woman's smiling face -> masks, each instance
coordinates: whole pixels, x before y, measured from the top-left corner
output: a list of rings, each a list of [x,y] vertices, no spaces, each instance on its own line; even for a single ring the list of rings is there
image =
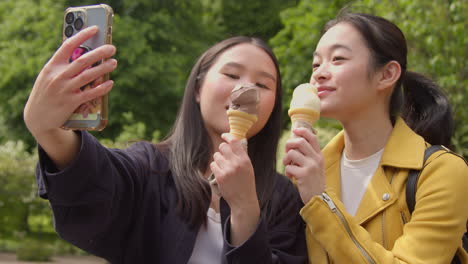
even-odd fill
[[[370,73],[370,51],[366,45],[362,36],[354,27],[347,23],[339,23],[327,31],[320,40],[314,53],[313,64],[313,71],[310,82],[313,85],[317,87],[319,96],[321,100],[321,115],[343,121],[349,120],[367,109],[369,105],[376,102],[377,91],[376,86],[376,82]]]
[[[249,138],[256,134],[264,127],[270,116],[274,107],[275,101],[278,77],[274,63],[268,54],[260,48],[252,44],[244,43],[230,48],[220,55],[213,66],[209,69],[204,79],[196,99],[200,106],[201,112],[205,126],[211,136],[221,134],[229,131],[229,126],[226,111],[230,103],[230,96],[231,92],[237,84],[255,84],[259,89],[260,101],[258,105],[258,120],[246,135]]]

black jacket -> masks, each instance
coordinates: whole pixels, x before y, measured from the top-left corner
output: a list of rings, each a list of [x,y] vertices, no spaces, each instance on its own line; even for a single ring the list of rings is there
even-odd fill
[[[198,229],[193,229],[176,214],[177,191],[165,156],[150,143],[142,142],[134,144],[125,150],[104,148],[92,135],[85,132],[81,134],[81,149],[75,160],[64,170],[58,171],[43,150],[39,147],[39,162],[36,174],[40,196],[49,200],[54,214],[55,229],[62,238],[90,253],[104,258],[113,263],[187,263],[192,253],[196,239]],[[226,202],[221,198],[220,207],[224,240],[224,259],[219,263],[256,263],[306,263],[307,259],[303,222],[299,214],[302,203],[297,191],[290,181],[278,174],[272,177],[277,177],[271,212],[273,216],[269,222],[262,216],[255,232],[247,241],[238,247],[234,247],[229,244],[229,220],[230,210]]]

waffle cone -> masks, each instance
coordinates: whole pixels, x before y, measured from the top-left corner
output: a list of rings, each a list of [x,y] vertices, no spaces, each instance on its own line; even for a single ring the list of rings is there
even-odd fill
[[[257,120],[257,116],[253,114],[249,114],[245,112],[242,111],[229,109],[227,112],[228,118],[229,119],[230,131],[229,133],[231,134],[238,139],[245,139],[248,131],[253,125]]]
[[[288,115],[290,116],[292,123],[300,122],[304,122],[310,124],[311,127],[319,118],[320,114],[318,111],[307,108],[293,108],[288,111]]]

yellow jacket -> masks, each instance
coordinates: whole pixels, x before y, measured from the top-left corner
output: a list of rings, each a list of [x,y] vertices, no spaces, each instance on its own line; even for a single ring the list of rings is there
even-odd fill
[[[463,263],[468,263],[468,257],[461,247],[461,238],[466,229],[468,214],[468,167],[462,159],[452,154],[434,153],[427,161],[418,181],[415,210],[411,216],[406,205],[405,185],[409,169],[422,169],[424,150],[428,145],[423,138],[412,131],[400,117],[396,123],[385,149],[379,165],[363,197],[360,205],[354,217],[346,212],[340,198],[340,160],[344,145],[344,136],[342,131],[322,150],[325,160],[325,172],[327,179],[327,188],[325,194],[313,197],[299,212],[307,224],[306,233],[310,263],[316,264],[329,263],[376,263],[380,264],[401,263],[421,264],[434,263],[446,264],[450,262],[456,251]]]

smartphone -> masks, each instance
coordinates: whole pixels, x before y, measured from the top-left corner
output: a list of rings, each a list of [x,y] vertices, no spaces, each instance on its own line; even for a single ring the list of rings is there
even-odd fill
[[[70,63],[86,53],[103,45],[112,43],[112,28],[113,10],[109,5],[103,4],[86,6],[70,7],[65,10],[63,21],[63,41],[73,36],[85,28],[96,25],[99,29],[96,35],[84,42],[79,48],[75,49],[69,60]],[[75,130],[100,130],[104,129],[108,121],[108,94],[101,97],[85,103],[79,106],[61,128]],[[109,73],[102,77],[102,79],[96,80],[80,88],[82,91],[93,88],[109,79]],[[90,67],[99,65],[101,61]]]

